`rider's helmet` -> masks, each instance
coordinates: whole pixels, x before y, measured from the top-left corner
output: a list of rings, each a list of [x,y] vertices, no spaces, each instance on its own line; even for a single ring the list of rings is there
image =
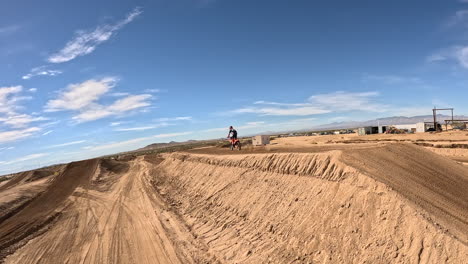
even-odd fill
[[[229,129],[233,129],[233,126],[230,126]]]

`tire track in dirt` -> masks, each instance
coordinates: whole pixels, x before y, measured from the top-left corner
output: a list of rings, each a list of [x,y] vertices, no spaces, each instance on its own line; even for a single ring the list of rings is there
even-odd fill
[[[89,182],[78,187],[75,192],[67,201],[69,207],[61,212],[61,217],[48,231],[32,240],[6,259],[6,263],[195,263],[196,253],[200,255],[199,259],[203,259],[202,254],[195,250],[191,254],[180,252],[183,248],[175,248],[171,237],[170,232],[188,233],[173,215],[162,207],[163,202],[154,200],[158,198],[151,193],[155,191],[147,180],[148,169],[146,162],[139,159],[131,162],[128,172],[122,175],[115,175],[118,179],[114,185],[107,191],[101,191]],[[167,222],[171,221],[173,227],[161,221]],[[179,230],[173,231],[175,225]]]

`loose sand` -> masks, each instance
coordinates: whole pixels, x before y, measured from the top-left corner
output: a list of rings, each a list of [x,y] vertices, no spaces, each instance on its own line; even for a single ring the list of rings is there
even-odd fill
[[[71,163],[54,173],[23,172],[0,186],[0,258],[7,263],[468,263],[468,167],[455,159],[453,153],[439,153],[432,148],[411,144],[439,140],[468,141],[465,134],[435,135],[405,135],[377,137],[336,136],[275,139],[270,146],[233,152],[220,148],[205,148],[186,152],[141,157],[123,161],[96,159]]]

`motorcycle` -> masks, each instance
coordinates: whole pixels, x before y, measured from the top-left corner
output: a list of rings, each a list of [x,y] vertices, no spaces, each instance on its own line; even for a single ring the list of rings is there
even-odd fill
[[[231,144],[230,149],[233,150],[236,148],[240,151],[241,149],[241,143],[239,139],[230,139]]]

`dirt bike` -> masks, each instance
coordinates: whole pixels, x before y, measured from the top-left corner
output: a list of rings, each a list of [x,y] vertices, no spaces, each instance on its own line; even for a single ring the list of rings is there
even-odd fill
[[[233,150],[236,148],[240,151],[241,149],[241,141],[240,143],[239,139],[230,139],[230,144],[231,142],[230,149]]]

